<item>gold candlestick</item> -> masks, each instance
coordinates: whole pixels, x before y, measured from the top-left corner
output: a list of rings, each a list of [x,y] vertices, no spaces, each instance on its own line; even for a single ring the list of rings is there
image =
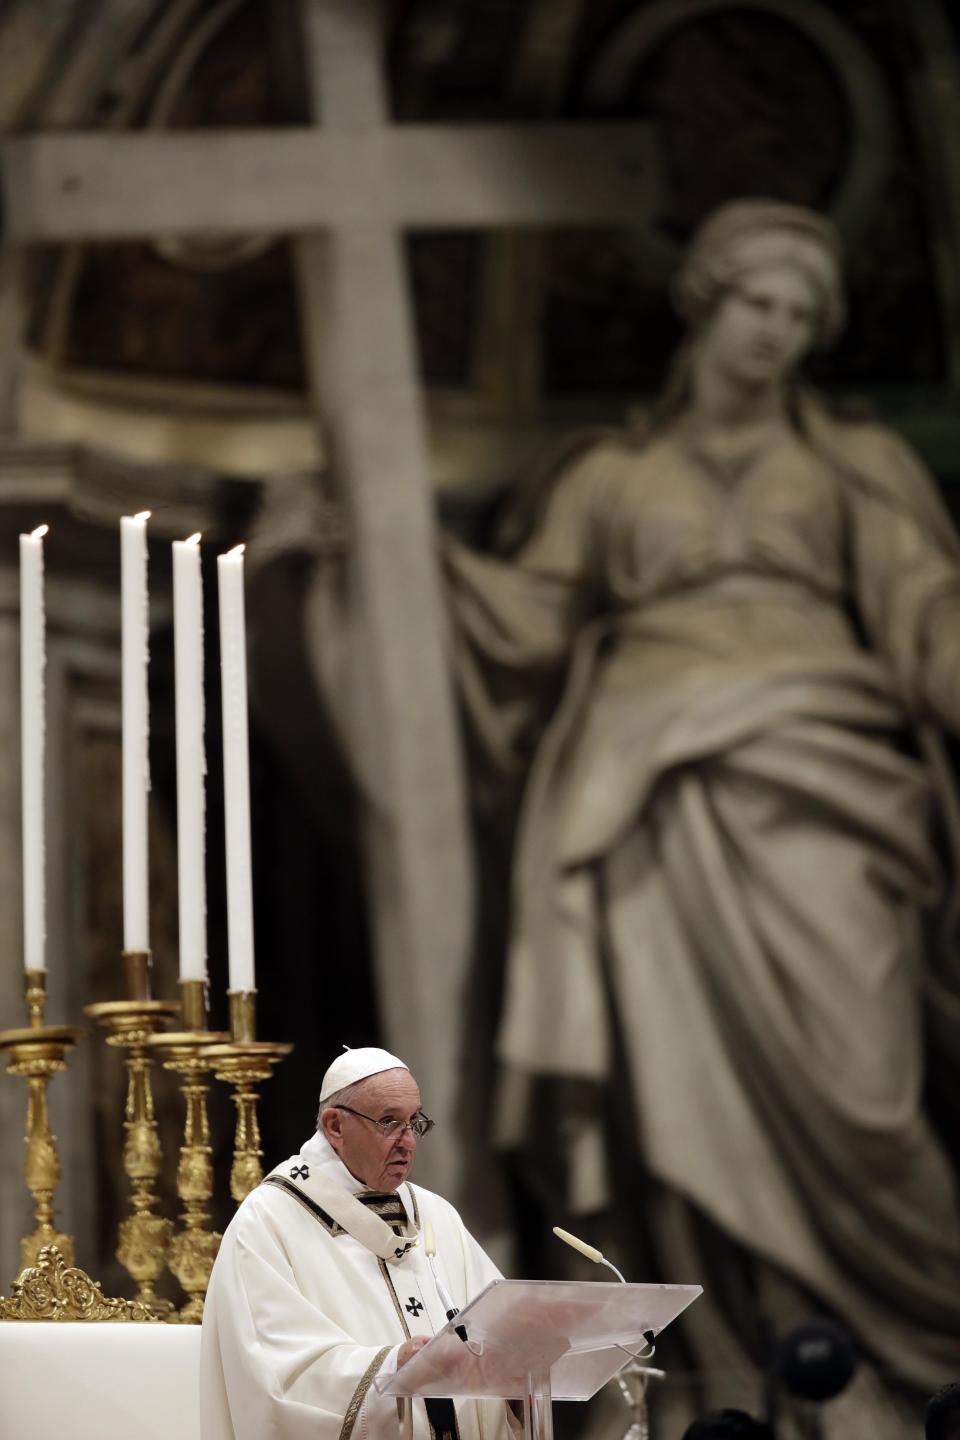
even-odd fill
[[[107,1030],[107,1045],[124,1049],[128,1080],[125,1110],[123,1160],[131,1191],[131,1213],[120,1225],[117,1257],[137,1284],[137,1301],[158,1318],[176,1318],[173,1303],[157,1295],[154,1287],[165,1267],[173,1229],[172,1221],[154,1212],[160,1201],[155,1189],[162,1165],[162,1152],[154,1112],[151,1077],[152,1063],[148,1048],[151,1037],[179,1012],[178,1002],[151,999],[148,952],[125,952],[123,956],[128,999],[87,1005],[84,1012]]]
[[[168,1266],[190,1298],[180,1311],[181,1322],[199,1323],[202,1319],[206,1287],[222,1236],[206,1227],[209,1217],[208,1205],[213,1193],[213,1173],[207,1109],[208,1076],[213,1067],[208,1052],[213,1045],[228,1038],[223,1032],[212,1032],[207,1028],[206,981],[181,980],[180,984],[183,1031],[151,1036],[150,1048],[161,1056],[164,1068],[178,1073],[185,1104],[185,1121],[177,1174],[177,1194],[183,1203],[182,1228],[173,1238],[169,1251]]]
[[[270,1077],[273,1067],[292,1050],[293,1045],[256,1040],[255,991],[228,991],[231,1031],[230,1043],[211,1046],[210,1053],[216,1078],[231,1084],[237,1114],[230,1188],[232,1196],[238,1205],[262,1180],[260,1133],[257,1114],[257,1085]]]
[[[56,1230],[53,1197],[61,1176],[55,1138],[50,1129],[47,1101],[47,1092],[51,1075],[67,1068],[67,1054],[83,1032],[71,1027],[47,1026],[43,1023],[46,1001],[46,971],[28,969],[25,973],[25,997],[30,1027],[0,1032],[0,1050],[8,1051],[7,1067],[10,1073],[23,1076],[29,1085],[25,1143],[24,1177],[34,1200],[35,1229],[21,1240],[21,1269],[35,1265],[43,1246],[56,1245],[68,1265],[73,1263],[73,1238]]]

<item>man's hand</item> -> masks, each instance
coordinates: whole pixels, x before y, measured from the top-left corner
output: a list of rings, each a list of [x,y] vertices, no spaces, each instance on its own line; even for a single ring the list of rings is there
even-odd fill
[[[413,1356],[427,1344],[432,1337],[426,1336],[416,1336],[409,1339],[402,1344],[398,1352],[397,1365],[398,1369],[408,1362]]]

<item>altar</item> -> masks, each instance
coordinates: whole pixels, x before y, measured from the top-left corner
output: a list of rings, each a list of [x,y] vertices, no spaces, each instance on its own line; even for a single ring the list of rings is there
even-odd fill
[[[30,1435],[36,1440],[102,1440],[106,1436],[123,1436],[125,1440],[199,1440],[199,1381],[200,1327],[191,1325],[64,1322],[66,1323],[11,1322],[0,1325],[0,1405],[3,1433],[8,1436]]]

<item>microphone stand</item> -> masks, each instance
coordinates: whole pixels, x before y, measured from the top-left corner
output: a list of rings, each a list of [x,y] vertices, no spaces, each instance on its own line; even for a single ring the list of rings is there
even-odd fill
[[[649,1440],[649,1421],[646,1399],[647,1389],[651,1379],[665,1379],[665,1372],[640,1363],[653,1357],[655,1353],[655,1335],[653,1331],[644,1331],[644,1337],[649,1345],[647,1351],[639,1355],[621,1346],[617,1346],[630,1357],[632,1363],[624,1367],[616,1378],[625,1402],[633,1410],[633,1420],[622,1440]],[[616,1275],[619,1282],[627,1283],[622,1273],[600,1250],[556,1225],[552,1231],[558,1238],[594,1263],[604,1265]],[[636,1382],[635,1392],[630,1385],[631,1381]]]

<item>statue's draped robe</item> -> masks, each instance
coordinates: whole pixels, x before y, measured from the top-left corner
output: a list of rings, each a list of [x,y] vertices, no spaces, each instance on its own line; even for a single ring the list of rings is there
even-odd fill
[[[201,1355],[201,1415],[204,1440],[394,1440],[400,1435],[397,1401],[378,1394],[374,1380],[395,1370],[399,1346],[411,1335],[436,1333],[448,1323],[421,1243],[396,1260],[383,1260],[324,1214],[317,1178],[324,1175],[355,1196],[366,1189],[350,1175],[322,1136],[315,1135],[246,1198],[224,1235],[206,1298]],[[413,1236],[428,1220],[433,1230],[442,1280],[460,1309],[500,1274],[449,1204],[424,1188],[405,1183],[396,1192],[404,1207],[403,1235]],[[460,1440],[508,1440],[507,1407],[500,1401],[457,1401],[456,1408]],[[427,1440],[431,1434],[422,1400],[413,1402],[413,1440]],[[381,1197],[375,1213],[385,1215]]]
[[[936,989],[939,1020],[952,1023],[949,973],[924,938],[925,916],[945,898],[944,862],[932,839],[942,819],[930,727],[960,731],[960,561],[953,532],[928,480],[902,442],[876,426],[837,424],[808,404],[802,427],[725,479],[693,444],[667,432],[643,445],[613,437],[584,449],[559,475],[535,533],[509,565],[450,545],[448,570],[461,694],[492,756],[515,766],[528,716],[522,690],[561,672],[564,689],[528,774],[514,865],[514,916],[499,1053],[513,1075],[608,1079],[616,1052],[625,1056],[637,1125],[635,1142],[646,1173],[754,1255],[794,1278],[848,1322],[874,1359],[925,1391],[957,1375],[960,1328],[960,1235],[954,1175],[924,1113],[924,990]],[[703,1281],[706,1259],[682,1243],[665,1260],[692,1268],[663,1278]],[[574,1188],[587,1195],[595,1185],[573,1158]]]
[[[549,1111],[516,1107],[538,1077],[556,1077],[596,1117],[601,1086],[627,1081],[632,1099],[632,1168],[653,1182],[641,1193],[665,1279],[708,1282],[708,1292],[683,1322],[704,1340],[697,1362],[716,1371],[741,1360],[729,1314],[708,1316],[746,1283],[744,1314],[765,1302],[755,1285],[789,1276],[847,1322],[876,1361],[924,1392],[956,1377],[960,1328],[960,1238],[954,1177],[923,1109],[923,1082],[932,1057],[956,1063],[960,1045],[956,950],[942,944],[957,891],[943,864],[960,827],[955,798],[945,783],[941,731],[960,731],[960,548],[934,488],[904,443],[878,426],[836,423],[810,398],[799,403],[797,432],[726,479],[675,432],[641,443],[626,435],[585,444],[558,474],[533,537],[509,563],[446,544],[451,654],[466,711],[493,764],[525,784],[513,865],[513,911],[499,1049],[508,1081],[502,1124],[531,1155],[569,1150],[570,1198],[583,1209],[605,1203],[598,1137],[565,1110],[555,1131]],[[278,486],[262,517],[253,553],[261,567],[298,554],[304,642],[316,686],[350,756],[349,615],[329,509],[307,485]],[[713,1269],[718,1234],[760,1262],[755,1278]],[[375,778],[351,755],[359,788],[377,804]],[[530,740],[560,688],[529,768]],[[924,1020],[941,1053],[924,1045]]]

